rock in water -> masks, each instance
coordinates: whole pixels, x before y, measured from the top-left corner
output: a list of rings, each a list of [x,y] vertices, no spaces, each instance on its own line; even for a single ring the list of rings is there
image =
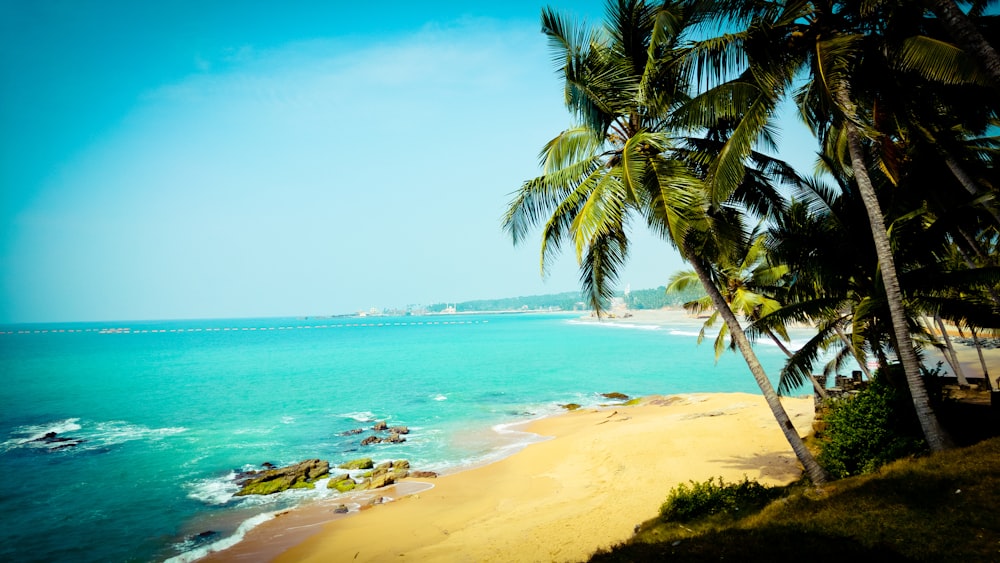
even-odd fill
[[[313,488],[316,480],[329,474],[329,462],[317,459],[311,459],[290,466],[256,472],[249,472],[242,475],[245,480],[241,483],[242,489],[235,496],[244,496],[254,494],[267,495],[283,491],[292,488]]]
[[[337,468],[350,470],[353,469],[370,469],[374,467],[373,462],[371,458],[359,458],[340,464]]]
[[[373,430],[376,431],[384,431],[388,429],[387,423],[384,421],[379,421],[374,425]]]

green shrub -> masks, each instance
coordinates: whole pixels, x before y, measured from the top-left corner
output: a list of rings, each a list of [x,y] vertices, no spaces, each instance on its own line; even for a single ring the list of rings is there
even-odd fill
[[[660,515],[663,520],[685,522],[718,514],[745,515],[761,509],[770,502],[783,494],[782,489],[764,486],[755,481],[750,481],[745,476],[742,482],[726,484],[720,476],[717,485],[714,477],[704,482],[691,481],[691,487],[681,484],[671,490],[666,501],[661,507]]]
[[[818,436],[821,450],[816,460],[829,472],[836,477],[845,477],[873,472],[883,465],[897,459],[926,452],[926,445],[922,438],[908,394],[889,384],[886,378],[877,374],[869,386],[853,396],[832,401],[824,418],[825,430]]]

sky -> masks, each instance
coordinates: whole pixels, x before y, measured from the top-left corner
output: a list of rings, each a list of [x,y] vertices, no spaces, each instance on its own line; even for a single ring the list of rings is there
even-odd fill
[[[538,237],[515,247],[499,221],[516,188],[539,173],[538,152],[546,142],[572,123],[538,18],[544,1],[335,3],[321,0],[258,1],[0,0],[0,283],[0,323],[321,315],[579,290],[578,268],[572,251],[560,256],[541,276]],[[639,226],[621,284],[636,289],[659,287],[685,266],[675,251]],[[601,0],[566,2],[563,12],[596,24],[605,12]]]

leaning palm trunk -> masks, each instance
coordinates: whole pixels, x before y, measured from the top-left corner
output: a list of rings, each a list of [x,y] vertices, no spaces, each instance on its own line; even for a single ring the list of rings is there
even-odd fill
[[[939,318],[935,315],[934,320],[923,318],[920,322],[929,335],[934,341],[934,346],[940,350],[945,360],[952,371],[958,379],[960,384],[964,382],[964,377],[958,376],[959,365],[953,349],[950,345],[950,341],[946,343],[947,333],[943,323],[939,323]],[[938,334],[939,330],[941,334],[940,341],[938,343]]]
[[[952,446],[951,440],[935,415],[921,375],[920,365],[908,329],[902,296],[890,243],[875,190],[866,170],[862,150],[861,134],[857,126],[852,120],[856,113],[846,85],[842,85],[835,91],[836,100],[845,113],[844,126],[851,163],[858,189],[868,215],[887,299],[891,323],[897,344],[897,352],[904,371],[916,413],[928,445],[932,451],[941,451]]]
[[[954,176],[968,193],[973,196],[979,196],[981,192],[975,182],[969,175],[967,171],[946,151],[945,154],[945,163]],[[1000,215],[991,203],[984,207],[999,225],[1000,223]]]
[[[970,329],[974,344],[976,348],[983,371],[983,375],[986,382],[987,389],[992,391],[993,387],[987,367],[982,348],[976,329],[970,325]]]
[[[950,358],[950,362],[960,385],[968,385],[968,381],[960,363],[945,324],[939,314],[935,314],[934,320],[942,334],[942,338],[946,348],[946,357]]]
[[[770,329],[765,328],[764,331],[772,340],[777,346],[788,358],[792,358],[793,354]],[[815,391],[820,398],[825,400],[829,397],[826,391],[815,377],[810,372],[806,375],[812,384]]]
[[[834,328],[843,344],[849,348],[856,362],[869,381],[873,380],[873,375],[867,365],[867,363],[854,346],[852,341],[847,336],[842,327],[837,323]]]
[[[728,328],[731,337],[741,352],[766,401],[786,438],[811,481],[816,485],[821,485],[827,482],[829,477],[825,470],[820,466],[797,432],[764,370],[756,356],[735,315],[717,288],[712,282],[707,270],[690,248],[686,244],[684,250],[704,288],[709,295],[716,310],[722,317]]]

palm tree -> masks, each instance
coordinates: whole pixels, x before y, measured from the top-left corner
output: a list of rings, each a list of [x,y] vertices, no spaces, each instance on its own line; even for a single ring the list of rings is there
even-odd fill
[[[718,254],[711,249],[726,241],[718,235],[732,216],[720,207],[710,211],[699,174],[669,135],[671,112],[686,102],[686,84],[672,60],[688,18],[677,1],[653,7],[640,0],[609,2],[606,34],[575,27],[551,10],[542,11],[543,32],[548,36],[564,79],[567,105],[580,122],[548,143],[541,153],[542,175],[524,183],[511,202],[502,222],[516,244],[524,240],[536,225],[542,225],[542,267],[563,242],[573,244],[581,270],[581,281],[592,306],[600,313],[603,300],[610,295],[628,251],[628,228],[637,215],[649,228],[675,246],[693,266],[747,362],[783,432],[814,484],[824,483],[828,478],[798,435],[737,320],[711,280],[707,258]],[[751,182],[735,182],[731,196],[741,183],[747,187]]]
[[[782,308],[781,302],[775,298],[788,278],[789,266],[773,263],[766,247],[766,236],[754,229],[744,241],[740,241],[732,247],[733,253],[731,257],[716,261],[711,270],[713,284],[717,287],[730,308],[751,323],[752,332],[766,335],[787,357],[791,358],[795,355],[783,344],[789,340],[785,322],[772,322],[777,318],[774,314]],[[699,344],[704,337],[706,330],[714,325],[720,315],[706,294],[704,298],[684,304],[685,308],[695,313],[711,311],[699,334]],[[671,278],[667,291],[682,291],[700,282],[694,271],[682,271],[674,274]],[[714,345],[717,360],[726,346],[726,337],[729,333],[728,326],[723,323],[717,334]],[[826,390],[808,371],[807,376],[819,398],[827,398]],[[785,390],[779,384],[779,391]]]
[[[866,135],[871,129],[869,107],[862,111],[853,95],[855,73],[861,60],[880,56],[881,12],[866,4],[871,11],[859,14],[855,3],[833,1],[739,2],[732,0],[693,2],[712,19],[746,24],[734,33],[696,43],[690,50],[689,65],[698,76],[717,84],[693,103],[701,110],[692,114],[700,125],[721,120],[736,122],[734,133],[712,166],[713,174],[709,177],[710,193],[725,193],[734,179],[739,177],[751,145],[766,133],[779,102],[791,89],[796,76],[805,76],[808,81],[797,97],[800,107],[827,147],[841,146],[868,217],[891,321],[893,339],[924,434],[932,450],[943,450],[951,442],[934,413],[921,378],[920,364],[910,337],[897,270],[881,207],[868,170],[871,165]],[[731,79],[735,67],[743,68]],[[713,75],[704,78],[705,68]]]

